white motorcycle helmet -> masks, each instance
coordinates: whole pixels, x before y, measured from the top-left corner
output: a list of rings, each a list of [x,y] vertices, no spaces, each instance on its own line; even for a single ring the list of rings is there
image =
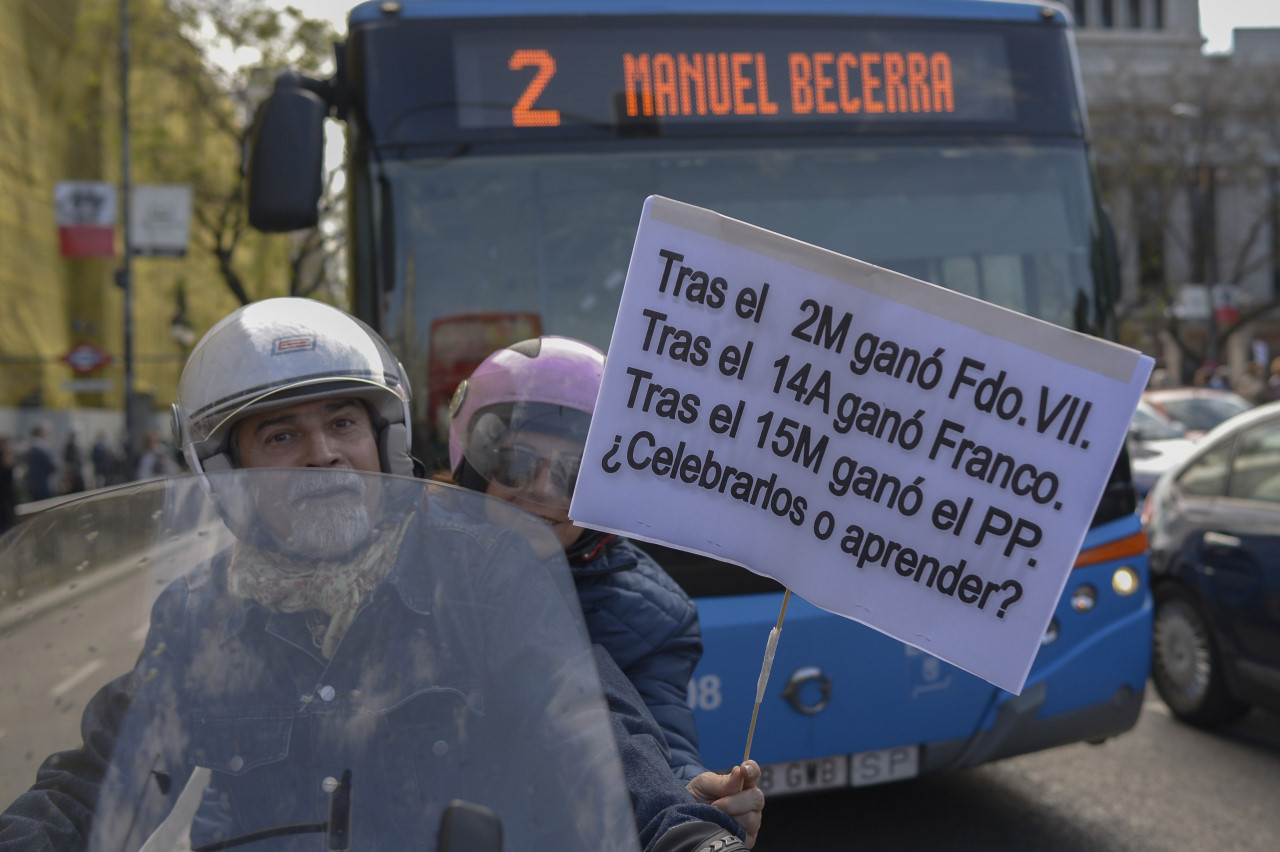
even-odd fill
[[[182,370],[173,415],[174,441],[182,450],[192,471],[201,474],[235,467],[229,440],[235,424],[247,416],[323,398],[354,397],[367,402],[375,428],[382,472],[412,476],[410,390],[405,371],[383,340],[366,324],[335,307],[307,298],[273,298],[242,306],[214,325],[195,346]]]

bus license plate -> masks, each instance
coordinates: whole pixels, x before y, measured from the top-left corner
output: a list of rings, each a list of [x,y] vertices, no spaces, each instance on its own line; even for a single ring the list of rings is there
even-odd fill
[[[768,796],[786,795],[849,786],[849,759],[847,755],[836,756],[761,766],[760,789]]]
[[[917,777],[919,770],[919,746],[903,746],[854,754],[851,758],[851,784],[856,787],[867,786]]]

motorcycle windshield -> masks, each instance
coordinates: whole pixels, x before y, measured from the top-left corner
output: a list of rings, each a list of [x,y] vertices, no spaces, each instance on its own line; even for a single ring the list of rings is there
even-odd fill
[[[608,713],[562,548],[548,524],[505,503],[439,483],[348,471],[261,469],[161,480],[100,492],[35,515],[0,540],[1,656],[6,695],[0,750],[10,801],[32,783],[42,756],[64,748],[40,768],[41,783],[64,783],[91,809],[86,846],[96,850],[327,849],[588,850],[637,848],[634,821]],[[87,701],[79,749],[75,729]]]

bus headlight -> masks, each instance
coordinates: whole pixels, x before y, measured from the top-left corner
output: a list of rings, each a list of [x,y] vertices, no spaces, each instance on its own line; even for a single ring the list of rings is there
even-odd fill
[[[1091,611],[1095,606],[1097,599],[1097,593],[1093,586],[1089,584],[1083,584],[1072,593],[1071,600],[1071,607],[1077,612],[1083,613]]]
[[[1122,597],[1126,597],[1135,593],[1138,589],[1140,585],[1138,575],[1132,568],[1126,566],[1118,569],[1114,572],[1112,580],[1113,590]]]

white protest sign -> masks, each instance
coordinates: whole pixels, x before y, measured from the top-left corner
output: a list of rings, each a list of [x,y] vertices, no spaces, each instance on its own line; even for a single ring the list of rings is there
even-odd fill
[[[1148,356],[689,205],[651,196],[644,206],[570,514],[574,522],[706,554],[772,577],[817,606],[862,622],[1016,693],[1020,691],[1105,486],[1153,363]]]

